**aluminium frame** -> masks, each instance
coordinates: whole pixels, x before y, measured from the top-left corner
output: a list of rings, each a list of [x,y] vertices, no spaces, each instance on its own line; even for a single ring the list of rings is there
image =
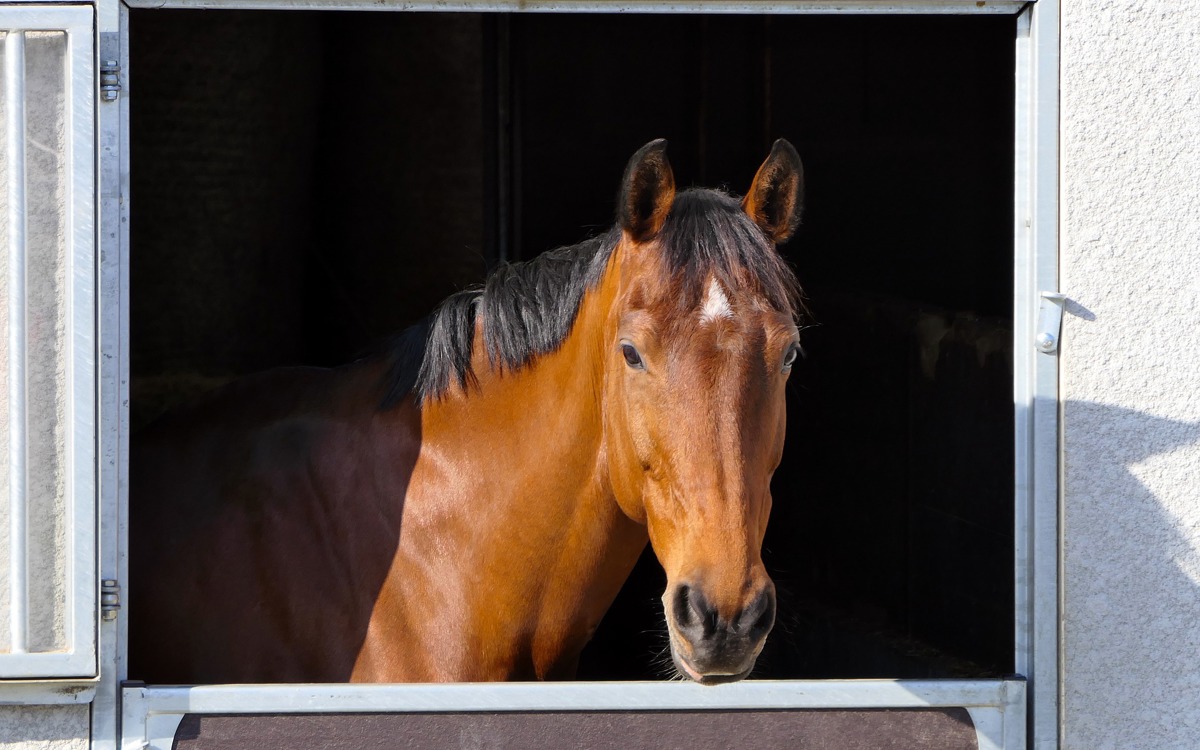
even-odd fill
[[[127,505],[129,271],[129,100],[128,11],[130,7],[400,11],[698,13],[869,14],[998,13],[1017,15],[1015,112],[1014,249],[1015,572],[1015,660],[1017,673],[1028,681],[892,681],[888,680],[752,682],[709,688],[674,683],[507,685],[125,687],[126,610],[100,623],[100,681],[93,706],[93,748],[142,747],[162,740],[162,730],[187,712],[450,711],[592,710],[633,709],[965,706],[982,720],[993,747],[1051,750],[1059,745],[1059,536],[1060,451],[1057,353],[1037,350],[1038,308],[1043,293],[1058,289],[1058,49],[1060,0],[909,0],[795,0],[786,3],[769,0],[615,0],[331,0],[96,0],[99,59],[120,61],[123,92],[116,102],[96,102],[100,129],[99,416],[101,577],[127,581]],[[1016,742],[1013,720],[1025,725],[1028,742]]]
[[[979,750],[1008,750],[1022,745],[1025,737],[1026,695],[1023,681],[975,681],[968,685],[954,681],[861,681],[750,681],[715,687],[673,682],[595,683],[485,683],[413,685],[254,685],[179,687],[134,687],[124,690],[124,750],[171,750],[178,727],[185,714],[358,714],[392,712],[449,713],[625,712],[707,710],[887,709],[966,708],[974,724]]]

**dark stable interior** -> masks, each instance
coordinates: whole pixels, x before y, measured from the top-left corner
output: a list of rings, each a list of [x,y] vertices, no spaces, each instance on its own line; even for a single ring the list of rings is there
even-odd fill
[[[805,222],[784,251],[802,280],[811,314],[790,385],[787,453],[773,483],[774,509],[763,556],[779,590],[779,619],[754,676],[768,678],[954,677],[1003,675],[1013,670],[1012,218],[1014,21],[1011,17],[519,15],[134,10],[131,23],[133,420],[136,427],[182,399],[242,374],[285,364],[336,365],[425,315],[444,295],[480,280],[489,267],[583,239],[611,225],[618,181],[627,158],[650,138],[667,137],[678,184],[745,190],[776,136],[792,140],[806,164]],[[661,678],[663,573],[648,550],[581,660],[581,679]]]

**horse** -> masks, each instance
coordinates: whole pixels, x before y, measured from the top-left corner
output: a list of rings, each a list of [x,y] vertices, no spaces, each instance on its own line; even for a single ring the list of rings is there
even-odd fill
[[[800,286],[776,247],[792,235],[800,220],[804,176],[799,156],[787,140],[776,141],[744,198],[709,189],[677,190],[663,139],[638,149],[625,167],[614,227],[590,240],[495,270],[480,287],[451,295],[430,316],[361,360],[341,367],[281,369],[234,382],[160,419],[136,438],[131,452],[130,676],[152,683],[273,682],[400,682],[570,679],[584,647],[648,543],[668,576],[662,600],[674,677],[712,685],[749,675],[776,619],[776,592],[760,556],[771,505],[770,478],[781,461],[785,430],[785,385],[799,349]]]

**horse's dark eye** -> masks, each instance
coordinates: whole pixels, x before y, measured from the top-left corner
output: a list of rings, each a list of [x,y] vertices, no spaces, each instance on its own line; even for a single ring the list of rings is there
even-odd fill
[[[785,354],[783,361],[783,370],[785,371],[790,370],[800,353],[799,345],[793,344],[789,348]]]
[[[626,363],[631,367],[640,369],[643,368],[643,363],[639,353],[631,344],[622,344],[621,349]]]

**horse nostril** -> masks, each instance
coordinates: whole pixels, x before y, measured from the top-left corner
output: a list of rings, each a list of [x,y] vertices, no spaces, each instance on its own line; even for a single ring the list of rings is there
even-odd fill
[[[717,611],[707,601],[701,592],[685,584],[677,587],[674,599],[674,615],[680,628],[689,630],[699,628],[701,637],[709,637],[715,632],[718,622]]]
[[[693,613],[691,608],[690,595],[690,587],[686,585],[681,585],[676,588],[674,600],[674,615],[678,624],[685,627],[693,624]]]
[[[749,625],[748,635],[755,638],[764,636],[772,629],[775,617],[776,607],[774,592],[768,588],[764,590],[742,614],[738,621],[741,626]]]

